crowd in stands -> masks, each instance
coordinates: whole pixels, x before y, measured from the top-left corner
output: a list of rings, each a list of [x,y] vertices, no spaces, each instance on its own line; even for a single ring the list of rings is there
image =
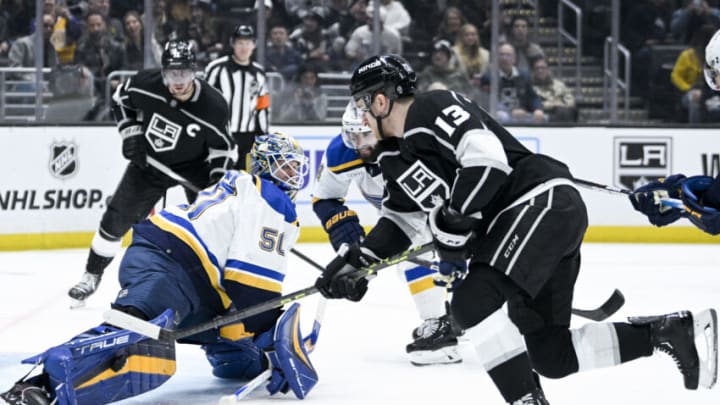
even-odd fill
[[[579,114],[575,91],[554,71],[553,59],[538,41],[532,14],[519,11],[531,6],[520,1],[502,1],[497,52],[498,75],[490,75],[491,0],[379,0],[379,10],[373,10],[373,0],[152,0],[152,10],[144,10],[144,0],[44,0],[43,12],[44,64],[57,76],[74,74],[77,84],[53,96],[83,95],[93,98],[93,107],[81,118],[87,120],[109,120],[105,92],[118,84],[121,76],[109,75],[116,71],[132,71],[159,66],[162,45],[171,37],[190,40],[198,53],[199,71],[210,61],[230,51],[228,39],[233,28],[241,23],[257,27],[257,6],[265,6],[265,31],[264,68],[282,78],[283,89],[271,95],[272,122],[295,121],[321,121],[328,118],[328,96],[321,85],[323,73],[349,72],[374,51],[374,18],[379,16],[379,45],[381,53],[397,53],[408,59],[418,73],[420,90],[446,88],[458,91],[488,108],[492,76],[498,78],[497,118],[506,123],[576,122]],[[622,3],[622,25],[621,41],[632,53],[632,93],[650,102],[659,82],[673,98],[665,119],[698,124],[720,120],[720,98],[703,85],[704,44],[720,25],[720,13],[715,0],[638,0]],[[34,67],[35,0],[0,0],[0,67]],[[663,43],[687,47],[683,50],[677,49],[675,68],[652,71],[655,46]],[[589,15],[605,10],[603,15],[609,19],[609,1],[575,1]],[[557,17],[558,0],[543,0],[538,2],[540,16]],[[145,44],[143,14],[152,12],[153,24],[150,44]],[[32,73],[14,75],[19,85],[32,90]],[[592,35],[595,25],[587,30]]]

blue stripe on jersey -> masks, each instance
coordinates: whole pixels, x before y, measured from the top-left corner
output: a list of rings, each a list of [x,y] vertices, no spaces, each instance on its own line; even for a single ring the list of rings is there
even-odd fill
[[[345,145],[342,139],[342,135],[337,135],[330,142],[326,150],[326,160],[328,169],[336,173],[342,172],[363,166],[364,164],[356,152]]]
[[[289,223],[294,223],[297,219],[297,215],[294,204],[287,194],[286,194],[270,181],[260,178],[257,176],[253,176],[253,180],[257,186],[258,179],[260,182],[260,187],[258,187],[262,198],[269,204],[272,209],[284,216],[284,220]]]
[[[380,209],[382,204],[383,197],[382,196],[376,197],[378,196],[373,196],[364,192],[362,191],[364,190],[360,190],[364,198],[372,205],[377,209]]]
[[[406,280],[408,283],[421,278],[426,277],[437,272],[431,269],[426,267],[421,267],[419,266],[414,268],[406,270],[405,273]]]
[[[282,289],[282,285],[285,275],[279,272],[263,267],[251,263],[238,260],[228,260],[226,264],[226,276],[236,282],[252,287],[275,292],[280,292]],[[236,272],[242,274],[230,274],[230,272]]]

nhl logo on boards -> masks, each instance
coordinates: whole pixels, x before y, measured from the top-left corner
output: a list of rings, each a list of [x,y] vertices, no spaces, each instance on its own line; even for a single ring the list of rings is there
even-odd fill
[[[57,143],[53,143],[50,147],[50,157],[48,166],[51,174],[55,177],[62,179],[67,178],[75,174],[78,168],[77,149],[78,149],[76,144],[72,142],[59,142]]]
[[[615,137],[614,142],[614,186],[632,190],[658,178],[670,175],[672,171],[672,139],[668,137]]]

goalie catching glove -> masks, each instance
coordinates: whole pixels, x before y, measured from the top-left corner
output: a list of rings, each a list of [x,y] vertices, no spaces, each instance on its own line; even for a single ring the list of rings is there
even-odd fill
[[[367,291],[369,279],[365,277],[366,273],[362,269],[380,260],[372,251],[357,244],[343,244],[338,251],[338,256],[329,263],[320,277],[316,280],[315,287],[327,298],[343,298],[353,301],[360,301]]]

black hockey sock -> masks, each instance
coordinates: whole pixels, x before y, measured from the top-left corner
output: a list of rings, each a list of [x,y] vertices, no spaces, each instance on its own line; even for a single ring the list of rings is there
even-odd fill
[[[506,361],[487,372],[502,395],[506,402],[511,403],[515,401],[528,393],[536,390],[539,386],[536,382],[535,378],[529,358],[526,352],[524,352]]]
[[[617,334],[619,345],[621,361],[623,363],[631,361],[641,357],[646,357],[653,354],[653,347],[651,343],[649,326],[645,325],[636,325],[625,323],[613,323]]]
[[[103,275],[104,270],[110,263],[113,259],[113,257],[108,257],[99,255],[91,248],[87,261],[86,266],[86,272],[98,275]]]

